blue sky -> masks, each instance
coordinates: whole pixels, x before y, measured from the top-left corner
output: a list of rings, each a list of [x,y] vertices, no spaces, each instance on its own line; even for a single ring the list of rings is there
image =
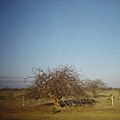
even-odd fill
[[[61,65],[74,65],[77,69],[82,72],[86,78],[93,79],[101,79],[109,85],[115,87],[120,87],[120,0],[0,0],[0,76],[15,77],[25,77],[32,74],[31,70],[33,66],[34,67],[40,67],[44,69],[51,67],[55,67]]]

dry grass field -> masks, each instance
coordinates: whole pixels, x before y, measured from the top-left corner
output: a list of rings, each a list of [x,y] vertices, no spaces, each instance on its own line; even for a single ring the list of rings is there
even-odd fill
[[[109,90],[99,91],[100,94],[95,98],[96,102],[95,105],[91,106],[80,106],[67,108],[67,107],[60,112],[56,113],[53,113],[51,107],[52,109],[52,104],[48,101],[42,101],[44,100],[38,101],[36,102],[32,101],[28,103],[28,101],[25,101],[25,105],[24,107],[22,106],[23,102],[23,97],[25,90],[23,89],[1,89],[0,92],[0,120],[120,120],[120,90],[116,89],[112,90]],[[111,106],[111,101],[110,97],[111,93],[115,97],[114,102],[115,100],[115,106]]]

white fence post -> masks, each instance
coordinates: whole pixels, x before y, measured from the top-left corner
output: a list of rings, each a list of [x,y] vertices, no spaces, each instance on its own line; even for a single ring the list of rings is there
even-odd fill
[[[112,106],[114,106],[114,98],[112,94],[111,98]]]

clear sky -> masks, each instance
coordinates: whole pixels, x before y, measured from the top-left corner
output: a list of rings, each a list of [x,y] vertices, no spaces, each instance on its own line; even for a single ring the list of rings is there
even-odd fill
[[[82,72],[86,78],[93,79],[101,79],[109,85],[113,87],[120,87],[120,0],[0,0],[0,74],[1,78],[6,76],[9,77],[25,77],[31,74],[32,67],[40,67],[44,69],[61,65],[74,65],[77,69]]]

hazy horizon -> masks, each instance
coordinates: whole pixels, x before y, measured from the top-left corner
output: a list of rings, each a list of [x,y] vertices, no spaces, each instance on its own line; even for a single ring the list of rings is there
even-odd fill
[[[33,75],[31,69],[34,67],[39,67],[44,69],[56,67],[60,65],[74,65],[78,71],[80,71],[86,78],[91,79],[100,79],[110,86],[115,87],[120,87],[120,0],[0,0],[0,77],[19,77],[24,78],[30,75]]]

